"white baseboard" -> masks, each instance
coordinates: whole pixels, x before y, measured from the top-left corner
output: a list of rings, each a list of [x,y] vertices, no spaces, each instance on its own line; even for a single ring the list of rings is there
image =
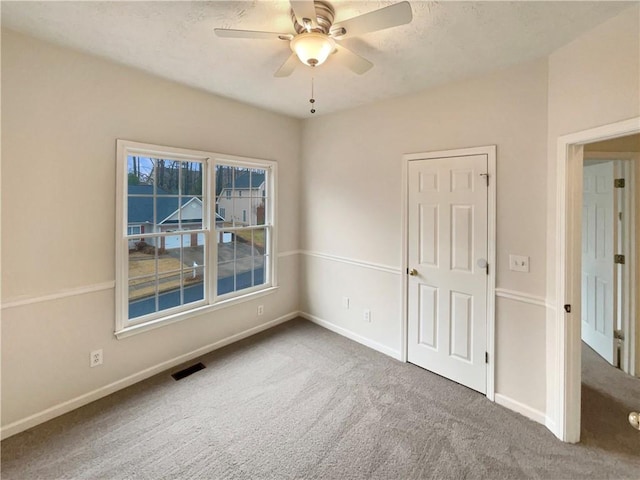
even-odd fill
[[[251,328],[171,359],[84,394],[2,427],[0,431],[0,436],[2,440],[97,400],[183,363],[258,333],[302,315],[296,311],[267,322],[261,325]]]
[[[543,425],[547,426],[548,420],[545,414],[531,407],[499,393],[495,393],[495,403],[496,403],[509,409],[519,413],[532,420]]]
[[[380,352],[393,358],[401,361],[401,352],[400,352],[382,344],[362,336],[342,327],[305,312],[299,312],[299,316],[300,316],[316,324],[336,333],[359,343]]]

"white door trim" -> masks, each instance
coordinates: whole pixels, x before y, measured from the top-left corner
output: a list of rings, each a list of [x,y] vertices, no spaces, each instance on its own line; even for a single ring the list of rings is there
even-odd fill
[[[581,248],[571,248],[581,243],[582,189],[582,176],[583,144],[640,133],[640,116],[626,120],[558,137],[557,151],[556,212],[556,270],[555,275],[557,295],[555,309],[556,343],[550,346],[557,374],[557,383],[552,396],[556,414],[554,434],[563,441],[576,443],[580,438],[581,362],[580,335],[581,273]],[[567,304],[571,305],[571,313],[566,313],[563,307]]]
[[[402,333],[401,360],[407,363],[408,346],[408,280],[406,272],[408,271],[408,181],[408,166],[410,161],[477,155],[487,155],[487,161],[489,178],[487,216],[487,241],[489,270],[487,290],[487,351],[489,355],[489,360],[486,366],[486,375],[487,381],[486,396],[490,401],[495,401],[495,347],[494,343],[495,335],[495,288],[496,254],[495,249],[496,227],[496,145],[452,150],[407,154],[403,155],[402,190],[402,243],[401,247],[402,257],[402,310],[401,314],[402,322],[401,335]]]

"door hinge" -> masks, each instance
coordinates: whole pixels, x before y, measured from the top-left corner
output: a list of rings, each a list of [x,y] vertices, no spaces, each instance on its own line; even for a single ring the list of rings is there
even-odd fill
[[[614,179],[614,188],[625,188],[625,179],[623,178],[617,178],[619,179]]]
[[[487,187],[488,185],[489,187],[489,174],[487,173],[482,173],[479,175],[485,177]]]
[[[565,312],[567,313],[571,313],[571,305],[569,304],[565,304],[564,307]]]
[[[489,356],[488,352],[485,352],[485,363],[488,364],[489,362]]]
[[[615,254],[614,257],[614,264],[625,264],[625,255],[617,254]]]
[[[620,340],[624,340],[624,334],[623,330],[616,330],[618,329],[614,330],[614,339]]]

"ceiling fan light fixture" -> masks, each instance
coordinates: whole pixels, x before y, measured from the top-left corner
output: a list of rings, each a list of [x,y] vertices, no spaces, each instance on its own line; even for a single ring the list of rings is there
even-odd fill
[[[314,67],[320,65],[325,62],[328,57],[336,48],[334,39],[325,34],[314,32],[307,32],[296,35],[291,41],[290,46],[302,63]]]

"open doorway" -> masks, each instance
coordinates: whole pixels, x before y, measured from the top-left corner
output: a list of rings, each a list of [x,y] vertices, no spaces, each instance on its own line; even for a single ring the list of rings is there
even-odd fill
[[[636,378],[636,349],[639,327],[635,309],[637,297],[633,287],[636,271],[636,227],[639,223],[634,188],[638,184],[636,170],[640,165],[640,133],[583,145],[582,215],[581,314],[581,413],[580,438],[585,444],[614,447],[622,453],[636,454],[638,434],[626,423],[629,412],[640,407],[640,378]]]
[[[602,151],[603,145],[598,143],[640,134],[640,116],[631,119],[591,129],[560,137],[558,141],[556,243],[557,260],[556,275],[557,302],[555,306],[555,331],[557,342],[551,351],[558,367],[557,388],[553,390],[555,415],[555,422],[551,422],[551,428],[560,439],[569,442],[578,442],[581,438],[582,354],[582,288],[583,280],[582,261],[584,154],[586,150]],[[636,285],[640,285],[637,267],[636,276],[630,278],[630,292],[635,292],[629,297],[630,311],[629,318],[634,320],[637,327],[637,311],[633,311],[638,295]],[[637,403],[639,396],[618,386],[617,391],[628,400]],[[637,265],[632,247],[626,265]],[[601,414],[589,411],[590,419],[604,418]],[[623,373],[602,360],[611,372]],[[626,415],[621,413],[615,421],[627,421]],[[638,378],[628,377],[633,380],[633,390],[638,384]],[[636,175],[630,186],[639,183]],[[634,332],[636,349],[640,351],[637,344],[638,339]],[[636,195],[636,210],[640,211],[638,200]],[[604,373],[604,380],[611,375]],[[631,410],[638,410],[635,404]],[[612,148],[610,143],[605,150]],[[624,152],[614,151],[618,155]],[[636,229],[636,238],[640,237]],[[601,356],[594,354],[596,359]],[[627,423],[625,428],[631,428]]]

